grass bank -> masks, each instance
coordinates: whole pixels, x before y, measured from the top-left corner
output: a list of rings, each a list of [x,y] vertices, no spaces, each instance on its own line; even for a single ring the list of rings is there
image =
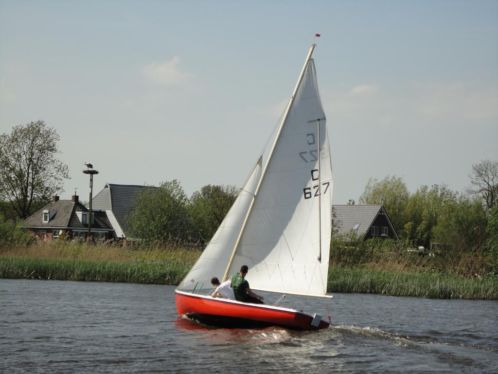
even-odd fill
[[[9,249],[0,249],[0,278],[46,279],[84,281],[124,282],[177,285],[193,265],[201,253],[199,249],[172,248],[134,249],[67,242],[53,242]],[[489,299],[498,300],[498,276],[491,274],[464,275],[452,271],[455,267],[448,267],[445,272],[438,264],[443,262],[440,258],[429,258],[376,251],[378,258],[369,255],[362,261],[352,261],[351,257],[338,261],[337,255],[331,259],[328,288],[329,292],[370,293],[397,296],[411,296],[437,298]],[[348,257],[354,252],[348,251]],[[336,249],[336,254],[342,253]]]
[[[358,241],[335,239],[332,244],[328,290],[332,292],[344,292],[371,293],[398,296],[412,296],[433,298],[498,299],[498,265],[497,256],[493,252],[475,251],[459,251],[448,249],[442,249],[435,252],[418,252],[408,243],[403,241],[379,240]]]
[[[96,281],[109,282],[122,282],[152,284],[178,284],[188,271],[188,267],[182,265],[166,263],[145,263],[103,262],[99,262],[79,260],[59,259],[37,259],[9,257],[0,257],[0,277],[5,278],[37,279],[48,280]]]
[[[54,280],[121,282],[159,284],[178,284],[183,278],[200,255],[200,251],[193,249],[171,248],[135,249],[94,245],[88,245],[80,243],[54,242],[38,245],[0,250],[0,278],[12,278]]]
[[[437,272],[397,272],[377,270],[361,267],[352,268],[342,267],[331,267],[329,273],[328,292],[363,293],[367,293],[397,296],[408,296],[447,299],[498,299],[498,278],[494,276],[478,277],[470,278]]]

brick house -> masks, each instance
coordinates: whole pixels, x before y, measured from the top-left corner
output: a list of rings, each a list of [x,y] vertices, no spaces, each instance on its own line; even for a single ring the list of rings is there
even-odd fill
[[[37,237],[43,240],[50,240],[60,238],[85,238],[88,233],[89,218],[89,213],[88,208],[81,203],[77,195],[73,195],[71,200],[61,200],[58,196],[54,196],[53,200],[27,218],[23,223],[23,228],[29,231]],[[96,210],[92,212],[93,223],[91,229],[91,233],[94,238],[105,240],[114,238],[115,234],[105,212]]]

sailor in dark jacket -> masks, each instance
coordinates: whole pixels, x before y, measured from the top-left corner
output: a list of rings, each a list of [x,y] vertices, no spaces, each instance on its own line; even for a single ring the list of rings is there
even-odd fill
[[[234,292],[236,300],[250,303],[263,304],[263,297],[258,295],[251,290],[248,281],[244,279],[248,271],[248,266],[244,264],[241,268],[239,273],[234,274],[231,280],[231,286]]]

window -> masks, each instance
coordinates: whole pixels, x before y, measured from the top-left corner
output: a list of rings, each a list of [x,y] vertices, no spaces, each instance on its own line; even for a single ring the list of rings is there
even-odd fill
[[[88,223],[88,217],[87,212],[82,212],[81,217],[81,222],[83,225],[87,225]]]
[[[73,231],[73,238],[76,239],[84,239],[87,232],[85,231]]]
[[[48,210],[44,210],[43,213],[43,223],[48,223],[50,219],[50,215]]]
[[[372,226],[370,232],[371,230],[371,235],[374,236],[379,236],[379,227],[377,226]]]
[[[389,232],[388,228],[387,226],[383,226],[382,229],[382,236],[388,236]]]

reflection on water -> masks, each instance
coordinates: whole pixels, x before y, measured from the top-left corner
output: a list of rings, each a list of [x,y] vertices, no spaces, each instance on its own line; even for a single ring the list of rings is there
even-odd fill
[[[340,294],[331,300],[314,299],[310,301],[288,298],[288,306],[321,312],[333,311],[333,324],[330,328],[318,331],[298,332],[275,327],[260,329],[233,329],[209,328],[177,317],[174,302],[174,287],[125,284],[11,280],[0,280],[1,319],[0,324],[0,372],[212,372],[296,372],[424,372],[498,372],[498,303],[490,301],[457,301]]]
[[[176,327],[180,330],[198,333],[198,339],[204,339],[211,344],[218,344],[227,345],[238,344],[259,345],[281,343],[288,341],[292,338],[291,332],[285,329],[277,327],[269,327],[261,329],[239,329],[235,328],[231,329],[216,328],[201,325],[185,317],[179,317],[176,321]]]

